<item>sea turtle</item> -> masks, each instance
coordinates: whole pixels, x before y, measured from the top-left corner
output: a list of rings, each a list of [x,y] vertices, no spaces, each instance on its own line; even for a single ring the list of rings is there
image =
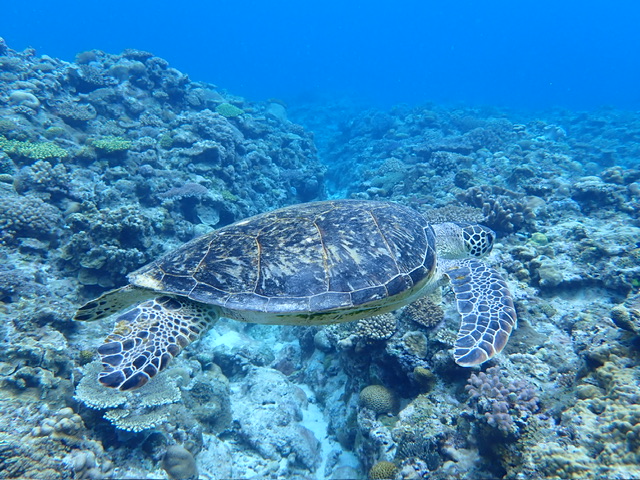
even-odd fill
[[[455,294],[457,307],[462,319],[454,350],[455,361],[462,366],[479,365],[503,349],[517,320],[509,288],[498,272],[477,260],[492,249],[495,233],[482,225],[459,223],[429,224],[418,212],[397,203],[353,200],[331,200],[295,205],[252,217],[200,236],[128,276],[130,284],[107,293],[81,307],[73,318],[83,321],[102,319],[129,306],[136,305],[118,317],[113,331],[98,349],[103,367],[98,379],[103,385],[125,391],[140,387],[165,368],[170,360],[211,326],[221,316],[252,323],[299,325],[321,325],[355,320],[395,310],[415,300],[448,278]]]

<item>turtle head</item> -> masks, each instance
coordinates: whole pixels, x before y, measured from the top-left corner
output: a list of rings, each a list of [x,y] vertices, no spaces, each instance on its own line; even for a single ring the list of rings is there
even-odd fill
[[[477,258],[482,257],[491,251],[496,237],[495,233],[487,227],[477,224],[450,222],[432,225],[436,238],[437,250],[440,257],[453,259],[471,256]]]
[[[459,224],[461,231],[465,248],[467,249],[468,254],[474,257],[482,257],[492,251],[495,238],[495,233],[490,229],[482,225],[476,224]]]

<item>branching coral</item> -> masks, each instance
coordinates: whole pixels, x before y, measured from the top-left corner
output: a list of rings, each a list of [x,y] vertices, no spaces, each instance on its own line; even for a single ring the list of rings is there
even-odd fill
[[[7,243],[15,243],[18,238],[28,237],[39,238],[47,238],[52,236],[61,222],[61,214],[56,208],[35,197],[26,197],[15,195],[0,197],[0,244]]]
[[[396,317],[391,313],[386,314],[379,315],[360,320],[354,323],[330,325],[325,330],[331,340],[336,342],[338,346],[343,348],[360,347],[375,342],[390,339],[396,330]]]
[[[539,400],[534,387],[524,380],[508,380],[502,373],[498,366],[489,368],[486,372],[471,375],[465,388],[469,394],[472,402],[476,407],[479,413],[483,414],[487,424],[506,435],[513,434],[519,434],[519,426],[525,422],[529,416],[537,412],[540,408]]]
[[[531,222],[534,216],[533,212],[523,195],[511,191],[501,187],[493,186],[484,186],[480,187],[473,187],[466,190],[458,195],[458,199],[474,207],[481,208],[485,217],[483,223],[497,231],[506,232],[510,233],[519,230]]]

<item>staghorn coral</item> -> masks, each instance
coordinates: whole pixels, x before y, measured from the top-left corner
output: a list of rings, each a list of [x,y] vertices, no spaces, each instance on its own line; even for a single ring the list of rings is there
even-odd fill
[[[383,385],[371,385],[364,388],[360,393],[360,405],[371,410],[377,414],[381,414],[392,413],[396,408],[397,404],[397,400],[393,392]]]
[[[495,428],[505,435],[518,435],[520,431],[520,426],[527,422],[527,418],[540,410],[538,396],[532,385],[523,380],[508,380],[502,373],[499,366],[489,368],[486,372],[472,373],[465,388],[469,394],[471,401],[489,426]]]

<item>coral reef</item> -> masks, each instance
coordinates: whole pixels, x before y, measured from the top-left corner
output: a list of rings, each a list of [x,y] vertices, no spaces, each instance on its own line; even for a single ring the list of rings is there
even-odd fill
[[[505,435],[518,434],[520,428],[519,424],[526,424],[527,418],[540,410],[539,400],[534,387],[521,380],[510,380],[502,375],[500,368],[496,366],[490,368],[485,372],[474,373],[469,377],[468,384],[465,388],[469,393],[471,401],[476,407],[480,414],[484,415],[487,425],[496,429]]]
[[[534,215],[531,207],[524,196],[500,187],[487,187],[483,186],[470,188],[458,195],[458,199],[474,207],[481,209],[484,216],[482,223],[497,231],[510,233],[520,230],[528,223],[530,223]]]
[[[60,211],[51,205],[36,197],[29,197],[10,194],[0,198],[0,243],[5,244],[15,244],[22,238],[37,238],[44,241],[55,239],[60,226],[62,217]]]
[[[150,383],[147,388],[143,388],[133,393],[114,391],[108,391],[101,386],[97,380],[97,376],[101,369],[101,362],[93,362],[83,367],[83,376],[76,389],[76,399],[92,409],[106,410],[103,417],[119,429],[136,433],[154,428],[166,422],[172,411],[170,406],[182,400],[181,390],[177,387],[176,379],[167,374],[160,376],[157,382]]]
[[[393,479],[398,469],[392,462],[384,461],[380,461],[373,465],[369,471],[369,478],[379,480],[389,479]]]
[[[428,296],[424,296],[404,308],[401,317],[403,319],[408,319],[427,328],[431,328],[439,324],[444,318],[444,311],[433,299]]]
[[[378,414],[392,413],[396,408],[397,400],[392,391],[382,385],[371,385],[364,388],[360,393],[360,403],[362,407],[367,408]]]
[[[338,347],[344,349],[353,348],[360,350],[367,347],[367,345],[388,339],[393,335],[396,330],[397,321],[395,315],[391,314],[384,314],[362,319],[354,323],[330,325],[326,329],[326,333],[330,342],[335,343]]]
[[[45,479],[154,478],[206,478],[474,478],[639,478],[638,356],[640,264],[640,181],[637,113],[607,109],[583,113],[561,110],[536,115],[467,107],[397,106],[387,111],[360,107],[334,98],[320,104],[287,106],[278,101],[256,103],[190,78],[151,53],[130,49],[115,55],[96,50],[79,53],[74,63],[36,54],[32,48],[17,53],[0,40],[0,339],[0,477]],[[410,205],[432,222],[484,222],[499,234],[488,262],[502,270],[515,297],[520,324],[503,353],[480,372],[461,369],[450,359],[459,321],[452,292],[447,287],[396,312],[341,325],[299,327],[251,326],[221,320],[211,332],[189,348],[147,388],[131,394],[103,390],[95,380],[98,369],[93,349],[110,329],[109,321],[81,324],[69,321],[78,304],[122,283],[128,273],[199,234],[261,211],[328,196],[392,200]]]

